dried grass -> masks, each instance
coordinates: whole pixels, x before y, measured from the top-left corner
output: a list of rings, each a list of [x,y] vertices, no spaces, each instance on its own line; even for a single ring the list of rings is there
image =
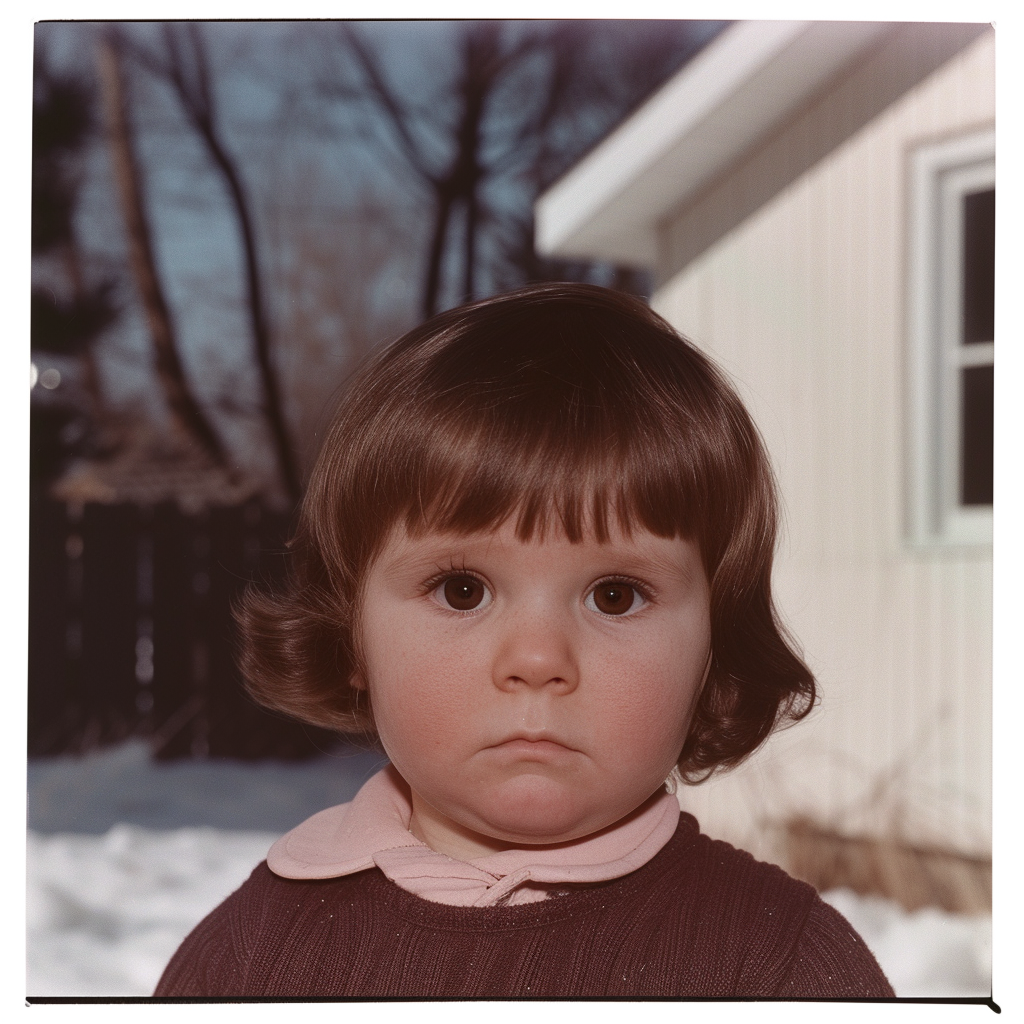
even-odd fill
[[[863,895],[877,895],[893,900],[909,911],[932,905],[950,912],[972,914],[991,913],[992,900],[991,859],[967,856],[952,851],[918,846],[892,839],[846,836],[823,827],[806,818],[795,818],[780,826],[787,869],[796,877],[808,882],[820,891],[844,887]]]

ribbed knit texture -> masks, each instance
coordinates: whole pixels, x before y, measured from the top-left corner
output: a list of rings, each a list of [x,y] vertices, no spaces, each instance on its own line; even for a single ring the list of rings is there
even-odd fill
[[[684,813],[673,839],[648,864],[620,879],[583,886],[555,885],[546,901],[508,907],[457,907],[430,902],[403,890],[375,869],[331,880],[290,880],[274,876],[262,862],[247,882],[197,926],[172,958],[156,990],[156,996],[325,996],[463,998],[623,996],[637,998],[664,996],[892,997],[893,992],[872,955],[850,925],[807,885],[733,847],[700,834],[694,817]]]

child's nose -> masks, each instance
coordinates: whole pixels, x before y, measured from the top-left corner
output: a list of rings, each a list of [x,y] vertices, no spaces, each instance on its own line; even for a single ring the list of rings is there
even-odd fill
[[[496,654],[493,670],[495,684],[500,688],[505,689],[522,686],[539,687],[551,686],[568,693],[578,685],[579,672],[569,624],[560,623],[557,619],[538,613],[517,617],[508,623]]]

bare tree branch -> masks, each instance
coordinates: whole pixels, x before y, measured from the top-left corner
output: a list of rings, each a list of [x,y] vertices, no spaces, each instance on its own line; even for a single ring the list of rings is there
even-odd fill
[[[246,305],[264,396],[264,412],[274,446],[282,481],[289,496],[296,501],[301,497],[301,485],[271,350],[272,346],[259,261],[255,224],[250,200],[235,159],[226,146],[215,120],[214,96],[210,80],[208,59],[199,26],[189,22],[184,28],[176,24],[165,24],[164,35],[168,59],[163,66],[166,79],[171,85],[184,112],[205,145],[208,154],[224,181],[240,231],[245,272]],[[182,30],[188,33],[188,53],[179,34]]]
[[[437,176],[432,173],[426,160],[408,127],[408,114],[397,101],[373,55],[355,30],[347,24],[342,27],[344,36],[356,57],[369,83],[374,97],[385,112],[400,141],[403,152],[412,167],[418,174],[436,187],[439,183]]]
[[[181,432],[196,439],[218,465],[227,465],[226,453],[213,427],[191,393],[178,352],[176,337],[170,312],[156,267],[152,245],[152,234],[145,207],[140,176],[126,100],[117,36],[111,33],[101,37],[98,54],[99,66],[108,118],[112,154],[128,236],[131,265],[141,296],[154,346],[157,376],[167,400],[172,420]]]

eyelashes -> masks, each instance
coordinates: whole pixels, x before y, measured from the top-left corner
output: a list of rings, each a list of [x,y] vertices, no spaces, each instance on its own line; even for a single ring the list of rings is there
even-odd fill
[[[447,570],[424,583],[424,592],[428,594],[442,607],[455,612],[468,613],[484,610],[493,600],[493,593],[485,581],[478,576],[465,570]],[[642,581],[627,576],[612,576],[597,581],[589,590],[584,599],[584,607],[604,617],[621,618],[634,614],[650,603],[652,599],[649,589]]]

